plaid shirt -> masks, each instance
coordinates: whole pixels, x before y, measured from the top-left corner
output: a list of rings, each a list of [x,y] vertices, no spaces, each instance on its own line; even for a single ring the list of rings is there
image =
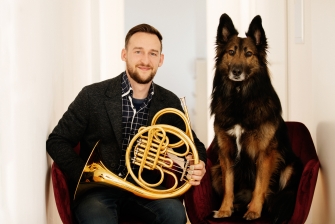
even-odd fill
[[[135,135],[138,131],[139,128],[143,126],[147,126],[148,118],[148,114],[149,108],[148,106],[151,100],[154,93],[154,88],[153,84],[151,84],[148,95],[138,110],[137,111],[132,101],[133,91],[129,82],[129,81],[125,71],[122,76],[122,81],[121,85],[122,89],[122,152],[119,167],[118,169],[119,171],[118,175],[122,177],[126,175],[125,157],[125,153],[128,146],[131,140]]]

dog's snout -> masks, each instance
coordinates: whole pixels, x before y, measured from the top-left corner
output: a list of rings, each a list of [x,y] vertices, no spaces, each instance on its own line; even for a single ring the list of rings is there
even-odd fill
[[[234,81],[241,81],[245,80],[246,76],[244,69],[244,67],[240,64],[236,64],[232,66],[229,73],[229,79],[233,80]]]
[[[242,66],[236,66],[232,68],[232,72],[234,76],[240,76],[241,75],[243,70]]]

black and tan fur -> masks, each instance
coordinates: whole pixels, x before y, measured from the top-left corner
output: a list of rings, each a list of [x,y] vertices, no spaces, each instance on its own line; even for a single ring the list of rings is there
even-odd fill
[[[259,218],[264,210],[268,211],[272,217],[273,223],[281,223],[289,219],[293,212],[295,202],[296,190],[298,186],[301,173],[301,164],[291,148],[284,120],[281,115],[282,111],[280,100],[272,86],[267,66],[267,41],[260,16],[256,16],[251,22],[245,38],[239,37],[231,19],[226,13],[221,16],[217,32],[215,73],[213,84],[211,107],[211,113],[214,117],[214,127],[215,135],[214,146],[218,153],[218,163],[212,167],[212,179],[214,189],[223,196],[221,207],[213,213],[215,218],[230,217],[234,210],[245,209],[244,217],[247,221]]]

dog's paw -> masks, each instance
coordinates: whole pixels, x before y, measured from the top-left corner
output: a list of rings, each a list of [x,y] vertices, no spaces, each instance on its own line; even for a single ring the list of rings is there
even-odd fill
[[[245,218],[247,220],[253,220],[258,218],[262,215],[258,212],[250,211],[249,210],[244,214],[243,218]]]
[[[221,218],[230,217],[232,214],[232,210],[226,210],[222,211],[224,210],[214,211],[216,210],[213,211],[214,213],[213,217],[216,218]]]

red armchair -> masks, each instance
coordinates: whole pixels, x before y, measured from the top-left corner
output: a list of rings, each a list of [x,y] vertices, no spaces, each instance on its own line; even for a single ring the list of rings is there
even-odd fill
[[[72,214],[70,207],[70,196],[67,183],[66,178],[62,172],[57,165],[58,164],[53,163],[52,166],[51,173],[52,171],[52,180],[54,192],[54,195],[58,212],[63,224],[75,224],[76,222]],[[141,222],[139,222],[131,219],[131,217],[121,217],[121,224],[144,224]]]
[[[51,171],[52,181],[54,193],[55,200],[58,212],[63,224],[76,224],[76,222],[72,214],[70,207],[71,200],[69,191],[67,181],[65,176],[60,169],[57,164],[53,163],[52,166]],[[143,224],[143,223],[132,219],[131,217],[120,217],[120,223],[123,224]],[[78,153],[79,153],[80,148],[79,144],[74,150]]]
[[[311,136],[307,128],[304,124],[297,122],[286,122],[292,147],[297,156],[301,158],[304,168],[298,189],[298,193],[295,206],[295,209],[291,219],[290,218],[289,224],[301,224],[305,222],[309,213],[313,197],[320,164]],[[212,211],[218,208],[222,199],[218,199],[212,191],[210,172],[209,173],[210,168],[217,157],[210,146],[207,151],[207,156],[208,156],[206,169],[207,171],[200,185],[192,188],[184,194],[185,205],[188,216],[192,224],[216,223],[225,224],[242,223],[259,224],[270,223],[269,218],[265,215],[258,219],[251,221],[246,221],[239,216],[233,216],[228,218],[216,219],[212,217]]]

